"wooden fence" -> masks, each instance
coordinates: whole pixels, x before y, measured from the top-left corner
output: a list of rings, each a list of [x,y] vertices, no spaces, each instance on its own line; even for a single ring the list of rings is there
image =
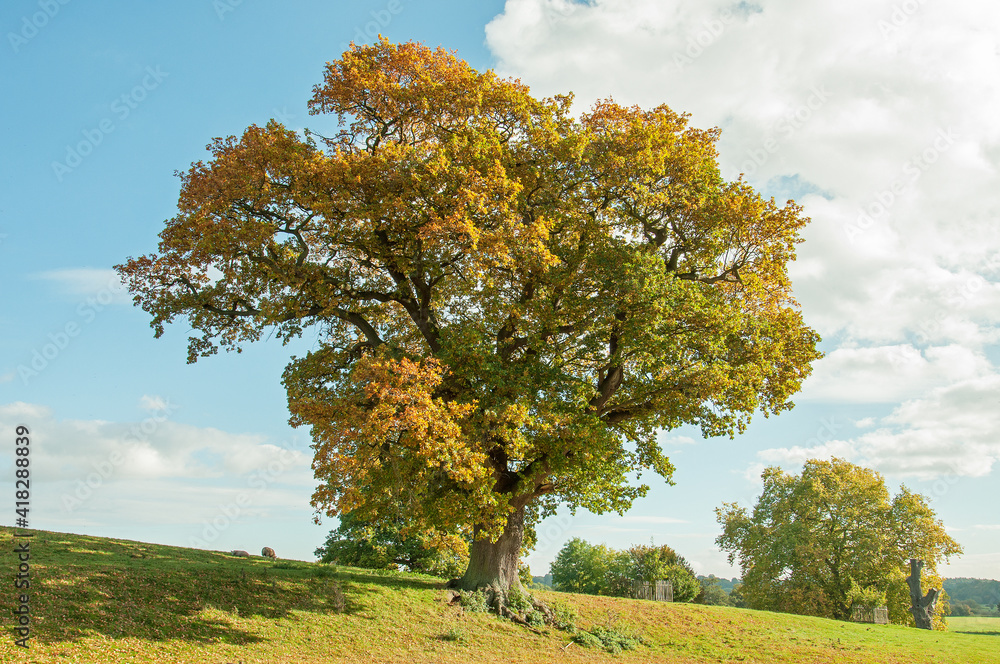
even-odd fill
[[[883,606],[879,607],[858,606],[853,608],[851,617],[851,621],[863,623],[884,624],[888,624],[888,608]]]
[[[671,582],[666,580],[661,580],[655,581],[655,585],[648,582],[637,581],[633,582],[633,594],[636,599],[642,599],[671,602],[673,601],[673,591]]]

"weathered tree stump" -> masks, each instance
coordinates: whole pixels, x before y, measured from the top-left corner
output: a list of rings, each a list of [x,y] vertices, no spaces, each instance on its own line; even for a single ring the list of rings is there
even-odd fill
[[[939,590],[935,588],[930,589],[925,596],[921,594],[920,574],[924,564],[923,560],[910,559],[911,575],[906,579],[910,589],[911,601],[911,612],[914,616],[916,628],[932,630],[932,619],[936,606]]]

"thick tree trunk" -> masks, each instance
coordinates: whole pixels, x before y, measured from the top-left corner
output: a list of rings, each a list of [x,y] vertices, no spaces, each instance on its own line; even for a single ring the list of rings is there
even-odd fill
[[[524,535],[524,508],[523,505],[510,514],[502,536],[495,542],[491,542],[488,537],[480,535],[480,528],[476,527],[474,540],[470,548],[470,559],[468,568],[465,573],[458,581],[457,586],[464,590],[475,590],[480,588],[497,587],[505,592],[512,587],[520,589],[521,585],[518,573],[518,566],[520,550]]]
[[[938,589],[934,588],[928,591],[926,595],[921,595],[921,570],[924,565],[923,560],[910,559],[911,573],[907,580],[910,589],[911,599],[911,612],[914,616],[916,628],[932,630],[932,617],[934,613],[938,596]]]

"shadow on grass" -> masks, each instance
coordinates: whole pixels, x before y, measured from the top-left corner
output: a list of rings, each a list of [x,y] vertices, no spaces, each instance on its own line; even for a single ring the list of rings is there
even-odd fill
[[[251,644],[267,640],[267,624],[247,625],[242,619],[297,620],[296,612],[367,616],[386,593],[444,588],[443,579],[402,577],[395,573],[349,568],[333,568],[297,561],[236,558],[222,552],[206,551],[33,530],[31,608],[37,629],[32,633],[39,643],[65,643],[96,635],[117,639],[129,637],[152,641],[179,640],[196,643]],[[5,550],[13,532],[5,527],[0,532]]]
[[[33,611],[44,620],[36,634],[39,642],[71,642],[96,634],[112,638],[132,637],[152,641],[179,639],[187,642],[249,644],[267,640],[240,625],[239,619],[263,618],[268,621],[297,618],[293,612],[369,616],[368,608],[383,601],[380,597],[407,589],[429,590],[444,586],[442,581],[401,578],[358,570],[344,570],[331,575],[314,575],[313,569],[273,569],[261,563],[241,565],[241,560],[225,565],[160,568],[125,563],[118,567],[71,566],[60,569],[39,567],[38,574],[41,586],[33,597]]]

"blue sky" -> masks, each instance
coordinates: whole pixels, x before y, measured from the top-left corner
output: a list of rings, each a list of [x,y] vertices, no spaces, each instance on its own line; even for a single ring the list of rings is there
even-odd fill
[[[661,439],[677,468],[674,488],[648,477],[654,489],[626,515],[559,514],[540,526],[540,545],[528,562],[541,574],[569,536],[621,547],[651,540],[672,545],[704,574],[736,575],[712,542],[719,531],[712,510],[723,502],[753,503],[766,464],[797,470],[806,458],[838,456],[879,469],[893,489],[902,483],[925,494],[966,553],[944,570],[950,575],[1000,578],[1000,520],[995,505],[998,441],[1000,280],[1000,93],[999,10],[989,3],[963,0],[947,5],[851,0],[814,8],[788,0],[748,3],[684,0],[437,2],[427,0],[267,3],[256,0],[190,0],[150,3],[11,0],[0,9],[5,159],[0,162],[0,432],[24,423],[34,432],[32,527],[218,549],[274,547],[280,556],[308,560],[334,522],[313,525],[309,498],[313,489],[307,433],[291,429],[279,376],[290,355],[313,347],[309,334],[285,348],[273,340],[187,366],[184,323],[154,341],[147,315],[132,306],[109,269],[127,257],[152,252],[164,220],[174,215],[179,183],[173,173],[204,157],[207,142],[274,118],[295,129],[329,127],[330,119],[307,115],[306,104],[327,60],[336,59],[351,40],[372,41],[376,34],[453,49],[474,67],[520,78],[538,95],[575,91],[580,111],[599,98],[691,112],[695,126],[721,126],[720,162],[727,178],[741,173],[767,195],[798,200],[813,219],[792,271],[797,295],[826,352],[790,413],[757,421],[738,439],[701,440],[696,430],[665,432]],[[12,492],[10,456],[0,459],[1,487]]]

